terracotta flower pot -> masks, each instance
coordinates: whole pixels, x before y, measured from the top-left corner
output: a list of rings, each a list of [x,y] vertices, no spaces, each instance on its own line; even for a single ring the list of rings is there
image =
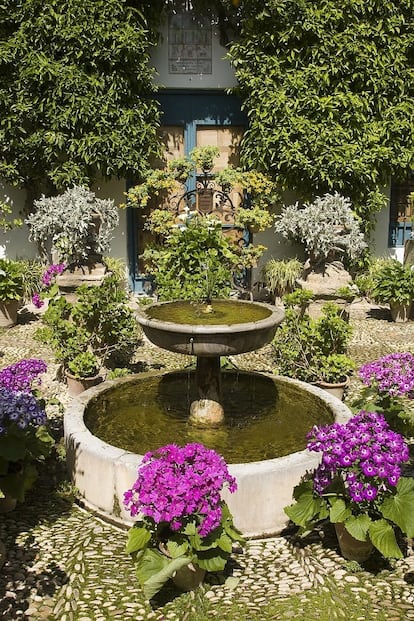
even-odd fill
[[[15,509],[17,502],[16,498],[6,494],[4,498],[0,498],[0,513],[7,513],[12,511]]]
[[[338,399],[343,400],[345,391],[348,385],[348,379],[338,383],[331,383],[320,381],[315,383],[315,385],[321,388],[333,396],[337,397]]]
[[[345,559],[353,561],[362,562],[366,561],[373,552],[374,547],[371,541],[360,541],[354,538],[346,529],[343,523],[336,523],[334,524],[339,546],[342,555]]]
[[[409,321],[412,306],[412,302],[408,303],[409,304],[404,304],[390,303],[390,307],[391,317],[394,322],[398,322],[400,323]]]
[[[93,377],[81,378],[74,377],[69,371],[65,370],[65,374],[67,382],[68,390],[69,395],[73,397],[79,394],[92,387],[97,385],[103,381],[103,378],[99,374]]]
[[[17,313],[19,302],[18,300],[11,300],[4,302],[0,302],[0,328],[7,328],[11,327],[17,323]]]
[[[206,571],[197,565],[190,563],[190,564],[178,570],[175,575],[172,579],[176,587],[185,592],[193,590],[197,588],[203,583]]]

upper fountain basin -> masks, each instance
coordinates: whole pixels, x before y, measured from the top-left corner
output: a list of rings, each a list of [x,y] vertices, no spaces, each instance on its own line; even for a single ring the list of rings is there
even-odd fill
[[[284,310],[267,304],[238,300],[217,300],[212,303],[214,313],[204,315],[199,306],[185,301],[156,303],[137,311],[137,319],[148,339],[161,348],[177,353],[198,356],[224,356],[240,354],[261,348],[272,340],[278,326],[284,318]],[[194,311],[194,318],[186,317],[189,310]],[[181,310],[186,316],[182,319]]]

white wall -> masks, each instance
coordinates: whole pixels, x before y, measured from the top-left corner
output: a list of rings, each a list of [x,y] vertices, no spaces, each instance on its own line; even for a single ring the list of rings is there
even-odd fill
[[[118,206],[125,203],[126,199],[125,193],[126,191],[126,184],[124,179],[118,179],[114,178],[109,180],[103,180],[94,184],[92,190],[98,198],[112,198]],[[111,242],[110,256],[122,259],[127,262],[127,239],[126,216],[126,209],[119,209],[119,225],[113,233],[113,238]]]
[[[153,51],[151,55],[151,65],[156,68],[157,74],[154,80],[156,84],[166,88],[178,88],[223,89],[232,87],[237,85],[235,75],[229,61],[223,58],[227,52],[226,48],[220,45],[218,28],[213,25],[212,55],[212,73],[192,75],[186,74],[176,74],[172,75],[168,73],[168,25],[166,20],[161,29],[161,38],[159,43]]]
[[[36,257],[37,251],[36,245],[28,241],[28,235],[29,231],[27,225],[23,223],[21,227],[13,229],[5,233],[0,230],[0,254],[4,246],[4,254],[11,259],[18,259],[23,258],[27,259]],[[0,200],[8,204],[12,208],[13,212],[7,219],[21,218],[23,221],[24,217],[23,212],[26,194],[25,191],[6,184],[0,181]]]
[[[5,254],[9,259],[34,258],[37,256],[37,246],[28,240],[29,230],[27,225],[23,224],[22,226],[5,233],[0,232],[0,255],[1,257],[2,247],[5,247]],[[112,179],[108,181],[104,180],[95,184],[92,189],[99,198],[111,198],[115,200],[115,204],[119,205],[125,202],[125,197],[124,193],[126,189],[125,180]],[[10,219],[17,218],[25,219],[23,214],[25,199],[25,191],[17,189],[0,181],[0,200],[5,202],[11,206],[14,214],[10,215]],[[120,212],[120,222],[118,227],[113,233],[113,239],[111,243],[111,249],[109,254],[114,257],[127,261],[126,210],[122,209]]]

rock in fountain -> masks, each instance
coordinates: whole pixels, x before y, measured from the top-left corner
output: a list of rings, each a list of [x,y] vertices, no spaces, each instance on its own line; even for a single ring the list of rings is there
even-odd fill
[[[270,341],[283,317],[283,312],[275,307],[238,301],[224,303],[226,308],[221,310],[220,304],[214,313],[203,314],[201,309],[195,309],[195,316],[190,319],[181,317],[182,308],[177,310],[175,303],[155,304],[140,313],[139,320],[147,337],[157,345],[169,350],[197,357],[196,390],[190,406],[191,425],[186,424],[195,441],[202,441],[203,434],[225,434],[223,399],[221,389],[220,356],[237,354],[258,349]],[[155,373],[149,373],[120,379],[104,383],[87,391],[75,399],[65,414],[64,422],[68,464],[73,481],[89,508],[114,521],[129,525],[132,519],[123,508],[123,494],[134,482],[142,455],[113,445],[98,438],[86,427],[85,420],[91,410],[106,410],[111,423],[114,412],[110,410],[111,394],[119,395],[123,388],[134,387]],[[224,495],[237,526],[246,536],[261,537],[280,532],[288,522],[282,508],[290,503],[293,489],[305,471],[318,465],[318,456],[305,450],[294,450],[293,453],[269,459],[260,456],[246,463],[230,463],[230,472],[237,478],[238,489],[235,494]],[[311,420],[309,409],[328,411],[331,421],[346,422],[352,413],[343,403],[320,389],[295,380],[265,376],[276,394],[286,387],[292,392],[311,397],[306,408],[299,409],[301,417]],[[161,425],[168,430],[172,421],[167,418]],[[188,388],[184,383],[181,390],[183,402]],[[143,408],[138,399],[138,416]],[[155,430],[157,446],[162,445]],[[277,429],[270,418],[270,429]],[[156,374],[161,379],[170,375]],[[248,433],[255,433],[253,424]],[[225,312],[229,312],[231,319],[226,318]],[[175,317],[176,310],[181,318]]]

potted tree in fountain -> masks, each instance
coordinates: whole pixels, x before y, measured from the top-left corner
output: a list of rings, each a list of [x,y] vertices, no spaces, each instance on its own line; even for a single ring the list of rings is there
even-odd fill
[[[371,274],[371,294],[374,300],[380,303],[384,303],[389,304],[392,319],[396,322],[404,322],[408,321],[414,296],[414,273],[410,266],[403,266],[397,259],[382,260],[377,269]]]
[[[358,221],[352,211],[350,200],[337,193],[333,194],[328,193],[321,197],[317,197],[314,202],[300,207],[298,203],[284,207],[280,215],[276,216],[275,231],[287,239],[298,242],[303,245],[307,257],[302,278],[299,283],[302,287],[312,291],[314,299],[309,308],[310,314],[315,317],[319,316],[322,305],[327,301],[337,301],[340,297],[338,291],[352,284],[352,278],[345,268],[344,262],[350,259],[354,259],[361,255],[367,246],[360,228]]]
[[[322,453],[321,464],[313,471],[304,476],[293,492],[294,503],[284,509],[288,516],[299,528],[300,536],[312,530],[317,523],[326,519],[334,524],[342,554],[347,559],[362,562],[367,559],[375,547],[385,558],[402,558],[403,554],[398,539],[401,533],[409,537],[414,537],[414,479],[401,476],[401,466],[409,460],[409,451],[403,437],[390,429],[384,417],[376,412],[361,411],[344,425],[336,424],[320,427],[315,426],[308,436],[308,450]]]
[[[215,247],[219,246],[220,258],[225,269],[231,264],[235,278],[226,278],[222,287],[223,295],[230,290],[229,285],[235,286],[251,267],[255,266],[266,247],[252,244],[253,231],[263,231],[271,225],[272,219],[269,209],[276,199],[275,187],[271,179],[256,171],[243,172],[239,169],[228,167],[216,173],[212,172],[214,161],[219,154],[217,147],[207,146],[193,149],[189,157],[170,161],[164,170],[152,170],[142,173],[142,181],[128,191],[128,205],[144,210],[145,229],[152,237],[152,242],[147,245],[142,256],[145,266],[156,285],[156,294],[164,300],[167,288],[162,282],[162,272],[166,270],[171,274],[170,283],[173,288],[173,277],[176,281],[176,297],[190,299],[188,291],[196,277],[205,275],[207,262],[214,261],[214,269],[218,269],[219,261],[213,248],[201,258],[201,249],[206,250],[206,240],[210,227],[215,229]],[[194,231],[191,249],[183,250],[181,265],[173,258],[174,266],[169,267],[169,260],[172,255],[174,244],[179,243],[179,233],[196,228],[195,219],[199,222],[200,245],[196,248]],[[193,174],[197,179],[197,190],[186,192],[184,184]],[[196,269],[197,275],[185,266],[185,262],[192,263],[191,267]],[[219,243],[217,237],[219,233],[225,240]],[[207,220],[204,230],[200,220]],[[172,299],[172,293],[168,293],[168,299]],[[155,198],[158,203],[149,203]]]

